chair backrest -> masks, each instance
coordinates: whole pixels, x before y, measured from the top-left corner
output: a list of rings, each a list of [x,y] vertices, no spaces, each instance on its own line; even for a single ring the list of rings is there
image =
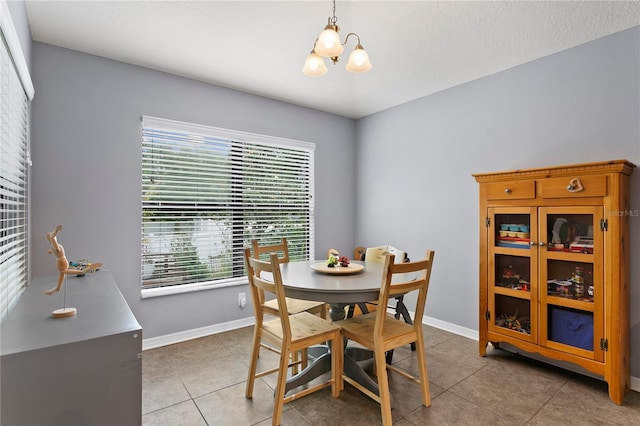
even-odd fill
[[[269,256],[269,261],[260,260],[253,257],[249,248],[245,248],[244,251],[245,262],[249,284],[252,294],[256,324],[262,326],[264,315],[264,309],[261,294],[268,293],[275,294],[278,304],[278,310],[280,319],[282,324],[283,335],[290,339],[291,331],[289,321],[289,317],[280,268],[280,260],[275,252],[271,252]],[[264,279],[260,275],[261,271],[267,272],[272,276],[272,281]]]
[[[396,263],[401,263],[405,261],[405,252],[398,249],[392,246],[380,246],[378,247],[367,248],[365,254],[365,261],[368,262],[380,263],[384,263],[386,258],[387,254],[394,254]]]
[[[278,259],[280,263],[285,263],[289,262],[289,256],[287,238],[281,238],[280,243],[275,244],[271,245],[266,245],[260,246],[257,239],[252,240],[253,256],[255,258],[264,260],[268,260],[270,253],[274,252],[278,254]],[[262,255],[266,254],[266,256]]]
[[[330,256],[339,257],[339,251],[336,249],[332,248],[327,251],[327,260]]]
[[[361,261],[364,260],[366,252],[366,248],[361,246],[354,248],[353,260]]]
[[[387,246],[381,246],[377,247],[371,247],[366,249],[365,258],[365,262],[380,263],[384,263],[386,256],[388,253]]]
[[[389,254],[393,254],[395,257],[395,263],[402,263],[406,261],[406,253],[403,251],[396,248],[392,246],[387,246],[387,251],[388,249]]]
[[[418,291],[415,313],[414,327],[421,327],[422,319],[425,307],[427,294],[435,251],[431,250],[426,251],[425,259],[413,262],[407,262],[395,263],[395,255],[390,254],[386,257],[383,271],[383,275],[378,302],[380,306],[384,306],[389,298],[400,296],[416,290]],[[381,340],[386,313],[384,309],[378,309],[374,332]],[[408,274],[412,277],[417,273],[416,279],[411,279],[398,281],[397,277],[395,281],[393,276],[399,274]]]
[[[260,246],[258,239],[253,239],[251,243],[253,250],[252,258],[261,259],[266,261],[270,259],[270,253],[277,253],[277,258],[279,263],[289,263],[288,243],[286,238],[281,238],[280,243]],[[258,292],[259,300],[262,305],[265,301],[265,296],[264,291],[260,289]],[[258,269],[256,274],[260,275],[260,270]]]

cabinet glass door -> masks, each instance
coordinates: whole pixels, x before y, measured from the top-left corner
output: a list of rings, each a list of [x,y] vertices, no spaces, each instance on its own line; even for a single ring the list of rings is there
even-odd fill
[[[540,209],[540,240],[546,244],[540,245],[540,283],[547,286],[540,291],[540,345],[600,361],[604,360],[604,353],[600,346],[600,339],[604,337],[602,308],[604,300],[603,271],[603,230],[600,228],[604,210],[600,207],[549,207]]]
[[[489,208],[487,226],[488,235],[489,311],[488,318],[489,330],[518,339],[537,343],[537,264],[537,212],[536,208],[520,207],[510,208]]]

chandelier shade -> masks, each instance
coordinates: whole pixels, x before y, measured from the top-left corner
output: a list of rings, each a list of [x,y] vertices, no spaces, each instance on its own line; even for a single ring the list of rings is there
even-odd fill
[[[367,52],[358,44],[354,50],[350,55],[346,68],[349,72],[356,73],[361,73],[369,71],[372,67]]]
[[[331,25],[327,25],[323,31],[320,34],[315,44],[315,50],[317,54],[323,57],[334,57],[339,56],[343,53],[344,49],[342,45],[337,31],[339,31],[339,27]]]
[[[328,22],[324,29],[315,40],[313,49],[306,60],[303,69],[303,73],[308,76],[322,76],[327,72],[327,68],[325,64],[324,58],[329,58],[334,65],[339,61],[341,55],[344,51],[344,46],[348,41],[350,36],[357,37],[357,44],[355,48],[351,53],[346,67],[347,71],[354,73],[363,73],[369,71],[372,67],[368,54],[361,45],[359,36],[355,33],[348,33],[344,42],[340,41],[339,31],[340,29],[337,24],[337,18],[335,15],[335,0],[333,2],[333,16],[328,18]]]
[[[314,51],[312,51],[307,58],[304,65],[303,69],[303,73],[308,76],[322,76],[327,72],[327,68],[325,64],[324,59]]]

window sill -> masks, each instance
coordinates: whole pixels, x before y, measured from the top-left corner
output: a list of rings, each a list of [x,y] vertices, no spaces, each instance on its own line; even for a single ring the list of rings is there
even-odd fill
[[[227,287],[231,287],[243,285],[248,285],[248,281],[246,277],[239,278],[210,282],[178,285],[154,288],[142,289],[141,294],[142,299],[194,292],[206,290],[213,290]]]

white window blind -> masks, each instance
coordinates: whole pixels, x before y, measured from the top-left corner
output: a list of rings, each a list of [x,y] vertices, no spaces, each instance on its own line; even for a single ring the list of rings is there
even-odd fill
[[[0,40],[0,320],[5,320],[27,285],[29,272],[28,261],[28,223],[29,139],[29,98],[34,94],[21,51],[17,47],[17,39],[4,1],[1,5],[0,18],[1,35]]]
[[[249,246],[252,239],[259,239],[262,244],[272,244],[287,237],[291,260],[311,259],[313,244],[314,148],[313,144],[184,123],[144,116],[142,126],[142,280],[143,296],[190,290],[245,282],[243,248]]]

